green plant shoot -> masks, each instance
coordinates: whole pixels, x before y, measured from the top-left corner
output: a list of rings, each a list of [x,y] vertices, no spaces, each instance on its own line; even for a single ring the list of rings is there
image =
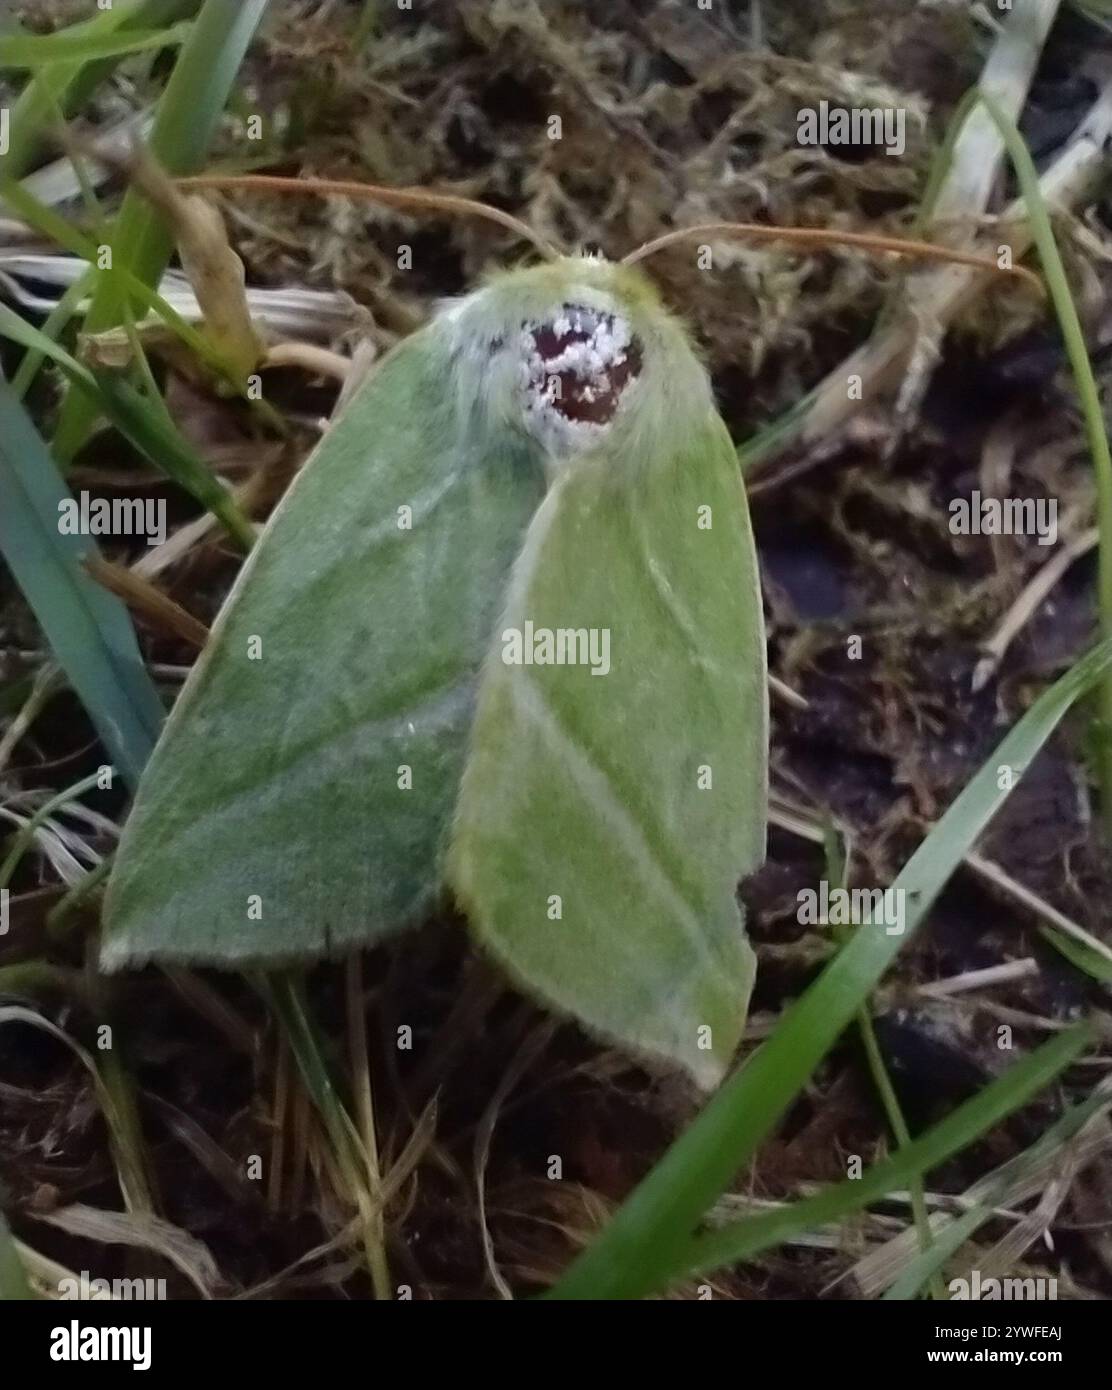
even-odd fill
[[[505,275],[440,309],[429,325],[390,353],[353,397],[279,505],[240,574],[145,773],[107,892],[103,962],[109,970],[159,959],[235,966],[303,961],[370,944],[428,914],[446,887],[465,910],[475,936],[527,993],[632,1051],[684,1068],[705,1086],[718,1081],[741,1035],[754,971],[735,888],[764,858],[767,761],[765,646],[756,559],[735,452],[686,335],[639,271],[592,258],[566,258]]]

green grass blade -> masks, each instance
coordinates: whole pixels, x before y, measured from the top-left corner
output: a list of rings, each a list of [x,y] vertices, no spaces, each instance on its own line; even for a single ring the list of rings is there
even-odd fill
[[[1107,985],[1112,985],[1112,961],[1098,951],[1049,925],[1039,927],[1040,935],[1073,965],[1098,982]]]
[[[88,63],[58,63],[38,71],[24,87],[11,113],[11,138],[8,153],[0,158],[0,173],[14,180],[24,176],[32,167],[44,133],[54,121],[58,105],[68,114],[83,109],[101,82],[111,74],[119,59],[107,58]],[[191,17],[199,8],[200,0],[142,0],[130,5],[118,0],[114,7],[64,31],[71,35],[104,37],[122,30],[155,30]]]
[[[101,394],[112,422],[142,454],[187,491],[219,520],[227,533],[245,554],[252,548],[257,536],[251,522],[239,508],[230,492],[217,480],[169,419],[124,381],[106,375],[97,379]]]
[[[224,0],[206,0],[160,99],[150,141],[151,153],[172,176],[194,172],[204,159],[249,44],[266,10],[268,0],[240,0],[236,5]],[[148,286],[157,286],[172,252],[172,238],[159,215],[137,191],[130,190],[114,225],[112,241],[113,265],[125,268]],[[63,461],[70,459],[86,438],[94,416],[87,402],[74,395],[65,405],[54,442],[55,456]],[[123,319],[120,285],[113,277],[100,283],[85,322],[85,331],[92,334],[118,325]]]
[[[942,1266],[993,1214],[992,1209],[978,1204],[961,1215],[933,1237],[932,1245],[917,1256],[882,1296],[882,1301],[905,1301],[915,1299],[927,1280],[936,1277]]]
[[[36,833],[55,813],[99,784],[99,771],[56,794],[41,805],[36,810],[12,837],[12,844],[0,864],[0,890],[6,889],[21,859],[31,846]]]
[[[902,1188],[982,1137],[992,1127],[1028,1102],[1057,1076],[1092,1042],[1093,1030],[1089,1024],[1081,1024],[1052,1038],[898,1153],[868,1170],[861,1178],[845,1180],[799,1202],[722,1227],[693,1240],[670,1272],[671,1283],[746,1259],[818,1225],[835,1222]]]
[[[1112,456],[1100,396],[1079,316],[1057,245],[1035,164],[1014,122],[995,99],[982,90],[979,97],[995,124],[1012,163],[1024,202],[1030,227],[1055,310],[1077,392],[1093,466],[1097,503],[1097,523],[1099,532],[1097,598],[1101,637],[1112,638]],[[1102,815],[1107,836],[1112,840],[1112,671],[1098,685],[1095,704],[1095,761],[1101,796]]]
[[[245,390],[246,382],[203,333],[189,323],[157,292],[142,282],[125,267],[119,266],[108,272],[95,271],[98,276],[113,275],[120,281],[122,291],[136,300],[149,313],[154,313],[215,373],[221,376],[240,394]],[[63,249],[95,266],[98,258],[98,247],[52,209],[44,205],[19,184],[0,179],[0,199],[24,221]]]
[[[1028,1171],[1058,1152],[1095,1114],[1112,1106],[1112,1097],[1103,1088],[1099,1088],[1083,1102],[1070,1108],[1028,1148],[996,1169],[987,1179],[979,1180],[976,1186],[978,1201],[974,1208],[936,1234],[936,1245],[918,1257],[884,1295],[885,1299],[912,1298],[921,1286],[982,1224],[993,1216],[992,1207],[1008,1200],[1014,1184]],[[964,1235],[958,1239],[954,1228],[961,1226]],[[979,1218],[972,1220],[974,1210]]]
[[[912,227],[910,235],[917,238],[923,238],[927,236],[938,199],[953,163],[955,147],[969,117],[979,100],[979,92],[974,88],[965,94],[952,113],[940,144],[931,162],[926,183]]]
[[[71,383],[92,394],[100,405],[99,387],[93,373],[53,339],[29,323],[5,305],[0,302],[0,335],[25,348],[39,353],[59,365]]]
[[[151,152],[171,175],[182,175],[198,168],[206,156],[249,44],[265,12],[269,0],[242,0],[235,6],[224,0],[206,0],[160,99],[150,141]],[[149,286],[156,285],[169,258],[172,241],[159,216],[141,195],[132,190],[126,197],[113,233],[114,260],[126,266]],[[96,331],[96,312],[87,330]]]
[[[160,471],[184,488],[218,519],[241,550],[248,552],[256,539],[254,529],[226,488],[217,480],[173,424],[164,407],[145,399],[126,383],[107,374],[97,377],[69,354],[65,349],[0,303],[0,334],[56,362],[86,399],[94,413],[103,413],[129,442]]]
[[[118,1181],[128,1212],[151,1212],[153,1208],[147,1160],[134,1107],[133,1087],[128,1078],[122,1074],[117,1049],[108,1049],[97,1058],[58,1025],[34,1010],[17,1005],[0,1006],[0,1027],[9,1023],[22,1023],[43,1031],[70,1049],[90,1075],[107,1130]]]
[[[811,391],[775,420],[758,431],[737,448],[739,466],[743,475],[755,468],[768,456],[775,453],[783,442],[791,436],[806,417],[818,392]]]
[[[370,1190],[367,1178],[376,1165],[370,1164],[359,1133],[333,1081],[325,1058],[321,1034],[311,1017],[306,1004],[303,978],[291,972],[274,972],[261,981],[260,988],[283,1029],[307,1091],[325,1124],[345,1187],[360,1213],[365,1257],[377,1297],[381,1302],[393,1296],[384,1246],[377,1193]]]
[[[1008,734],[924,840],[892,886],[907,893],[907,933],[891,937],[878,927],[863,926],[787,1013],[778,1027],[741,1070],[725,1083],[694,1122],[632,1194],[594,1243],[578,1257],[551,1296],[566,1298],[637,1297],[657,1286],[674,1268],[698,1220],[771,1131],[921,921],[950,876],[1008,795],[999,785],[998,769],[1004,763],[1020,774],[1079,695],[1088,690],[1112,663],[1112,641],[1100,644],[1046,691]]]
[[[185,42],[191,28],[190,23],[184,22],[164,29],[113,34],[78,34],[64,30],[52,34],[0,37],[0,69],[33,69],[57,63],[82,64],[97,59],[119,57],[129,54],[179,45]]]
[[[0,378],[0,550],[63,669],[94,723],[113,762],[133,788],[157,739],[163,718],[163,706],[146,671],[127,611],[120,601],[97,585],[81,567],[81,555],[97,550],[92,538],[59,533],[59,504],[70,498],[46,447],[7,382]]]
[[[886,1066],[874,1025],[871,1000],[865,1002],[858,1014],[858,1028],[867,1063],[897,1146],[902,1148],[911,1142],[911,1135],[896,1091]],[[849,860],[850,849],[829,819],[824,827],[825,871],[828,883],[841,889],[848,888]],[[915,1180],[911,1185],[910,1197],[916,1226],[919,1232],[921,1248],[925,1251],[932,1245],[929,1215],[921,1182]],[[835,927],[834,932],[842,944],[852,936],[853,928]],[[935,1289],[935,1296],[943,1297],[941,1287]]]
[[[42,325],[43,336],[53,342],[57,342],[74,316],[78,305],[89,294],[93,281],[93,272],[87,270],[81,277],[68,287]],[[11,382],[14,393],[20,400],[24,399],[45,360],[45,354],[39,350],[28,348]]]

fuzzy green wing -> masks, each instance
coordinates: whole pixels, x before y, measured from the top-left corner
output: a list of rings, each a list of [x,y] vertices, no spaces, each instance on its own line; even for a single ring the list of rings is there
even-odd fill
[[[711,414],[676,455],[617,461],[602,451],[569,466],[532,521],[484,676],[449,858],[449,877],[479,937],[529,991],[627,1047],[681,1064],[707,1086],[719,1079],[740,1037],[755,969],[734,890],[764,857],[767,789],[767,703],[764,634],[755,552],[734,450],[720,421]],[[534,655],[543,655],[543,629],[595,629],[594,665],[507,665],[516,655],[512,633],[533,623]],[[609,669],[602,675],[605,631],[609,632]]]
[[[374,940],[426,911],[441,881],[439,857],[457,791],[479,670],[525,528],[544,492],[543,470],[534,450],[505,431],[493,435],[454,394],[447,337],[436,322],[394,350],[348,404],[293,484],[246,563],[163,733],[124,831],[106,899],[103,961],[109,969],[152,959],[234,963],[305,958]]]

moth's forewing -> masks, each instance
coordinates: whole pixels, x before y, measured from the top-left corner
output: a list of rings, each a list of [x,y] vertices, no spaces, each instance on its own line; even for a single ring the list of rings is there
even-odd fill
[[[755,555],[734,454],[687,341],[640,276],[596,261],[571,261],[507,276],[449,309],[389,357],[352,401],[280,506],[241,575],[165,730],[124,833],[106,901],[105,962],[110,968],[154,958],[231,963],[306,958],[369,942],[423,914],[440,886],[449,820],[456,811],[448,874],[480,938],[527,990],[626,1046],[682,1065],[708,1085],[720,1077],[741,1032],[753,971],[734,888],[764,855],[767,721],[763,634]],[[535,664],[544,633],[565,646],[555,664]]]
[[[374,940],[424,913],[440,886],[440,852],[459,781],[477,674],[502,602],[507,575],[545,486],[537,449],[523,435],[483,418],[456,382],[453,339],[444,316],[394,350],[346,406],[284,498],[248,560],[170,717],[126,825],[106,897],[103,962],[109,969],[153,959],[231,963],[309,958]]]
[[[767,788],[767,706],[764,633],[755,553],[735,452],[712,405],[706,378],[676,326],[649,303],[627,305],[640,358],[634,396],[614,415],[613,428],[588,432],[585,452],[556,463],[554,484],[530,526],[484,675],[449,858],[449,877],[480,938],[525,988],[629,1048],[680,1063],[705,1085],[718,1081],[739,1040],[754,974],[736,896],[737,882],[764,859]]]

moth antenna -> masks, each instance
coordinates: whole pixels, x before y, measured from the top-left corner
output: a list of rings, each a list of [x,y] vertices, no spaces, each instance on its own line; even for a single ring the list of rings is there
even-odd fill
[[[434,211],[484,218],[514,232],[527,241],[547,260],[559,259],[560,252],[526,224],[505,211],[465,197],[412,188],[397,188],[354,181],[313,178],[293,178],[275,175],[198,175],[174,180],[179,187],[192,190],[209,189],[267,192],[288,195],[343,196],[375,202],[400,209]]]
[[[639,247],[624,258],[622,264],[632,265],[669,246],[696,236],[736,236],[766,241],[782,240],[804,248],[845,246],[876,253],[893,254],[918,259],[956,263],[996,273],[1017,276],[1033,286],[1044,297],[1045,287],[1041,278],[1032,271],[1022,266],[1002,267],[991,257],[941,246],[927,241],[822,228],[800,227],[781,227],[740,222],[712,222],[668,232]]]

